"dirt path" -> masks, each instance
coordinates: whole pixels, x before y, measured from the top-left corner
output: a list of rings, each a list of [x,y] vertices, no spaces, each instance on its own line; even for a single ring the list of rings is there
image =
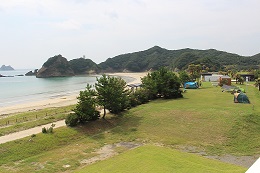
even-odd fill
[[[44,127],[48,128],[51,127],[52,124],[56,124],[55,125],[54,129],[55,128],[61,127],[66,125],[65,122],[65,120],[62,120],[55,122],[39,126],[29,129],[13,133],[3,136],[0,137],[0,144],[15,140],[20,139],[25,137],[30,136],[33,134],[41,133],[42,132],[42,128]]]
[[[87,165],[95,163],[95,162],[107,159],[113,156],[118,154],[118,151],[117,153],[116,148],[120,147],[124,147],[127,150],[133,149],[138,147],[144,144],[140,144],[131,142],[119,142],[121,143],[111,144],[106,145],[94,152],[98,156],[95,156],[89,159],[85,159],[79,162],[82,164],[86,164]]]

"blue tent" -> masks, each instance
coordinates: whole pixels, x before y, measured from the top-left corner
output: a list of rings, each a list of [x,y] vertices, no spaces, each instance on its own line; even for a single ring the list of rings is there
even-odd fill
[[[187,89],[195,89],[199,88],[199,86],[197,82],[185,82],[184,84],[184,88]]]

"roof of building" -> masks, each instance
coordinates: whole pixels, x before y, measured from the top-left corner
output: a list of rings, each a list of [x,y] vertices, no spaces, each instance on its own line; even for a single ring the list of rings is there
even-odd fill
[[[129,84],[126,86],[133,87],[139,87],[143,84],[139,83],[134,83],[136,84]]]
[[[226,78],[230,79],[232,77],[226,76],[221,76],[221,78],[223,78],[228,79]]]

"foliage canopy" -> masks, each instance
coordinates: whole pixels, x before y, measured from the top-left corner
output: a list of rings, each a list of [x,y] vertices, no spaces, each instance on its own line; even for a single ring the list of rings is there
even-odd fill
[[[152,98],[163,97],[168,99],[173,98],[177,98],[182,97],[181,91],[179,90],[180,86],[180,81],[178,77],[171,71],[166,68],[160,68],[160,69],[149,74],[146,77],[142,78],[142,82],[143,86],[145,89],[149,90]]]

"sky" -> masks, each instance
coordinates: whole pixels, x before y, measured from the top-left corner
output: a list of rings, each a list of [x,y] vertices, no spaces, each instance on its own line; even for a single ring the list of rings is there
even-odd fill
[[[148,49],[156,45],[170,50],[174,50],[186,48],[199,49],[214,49],[234,53],[245,56],[251,56],[260,53],[260,0],[1,0],[0,5],[0,65],[10,65],[16,69],[40,68],[47,59],[56,55],[60,54],[69,60],[85,56],[96,63],[104,62],[107,59],[122,54],[140,51]]]

